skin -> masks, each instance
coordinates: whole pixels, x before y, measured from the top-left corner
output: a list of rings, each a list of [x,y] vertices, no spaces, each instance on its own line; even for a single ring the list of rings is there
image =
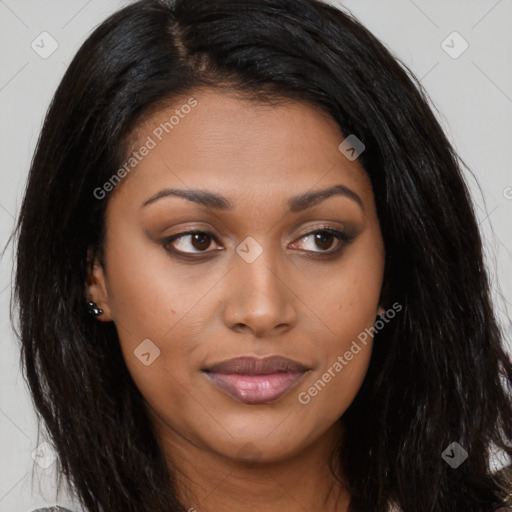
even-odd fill
[[[190,94],[199,102],[130,173],[108,199],[103,267],[96,258],[86,291],[104,311],[98,320],[114,321],[128,369],[146,401],[149,414],[165,456],[178,476],[178,491],[183,503],[202,512],[218,511],[347,511],[349,497],[341,485],[335,485],[327,467],[336,440],[343,432],[343,423],[337,421],[354,399],[364,379],[371,354],[372,339],[305,405],[298,400],[351,346],[361,332],[374,325],[376,314],[384,311],[380,303],[385,254],[370,181],[357,160],[349,161],[337,148],[344,138],[336,123],[316,106],[290,100],[272,108],[233,96],[226,91],[202,90]],[[244,404],[221,392],[200,370],[216,362],[242,355],[260,356],[282,354],[311,368],[295,388],[275,402],[258,405]],[[149,198],[164,188],[203,189],[227,197],[234,209],[222,211],[171,195],[140,207]],[[345,195],[333,195],[301,212],[287,212],[287,201],[293,196],[342,184],[360,197],[361,204]],[[152,131],[188,101],[189,95],[149,117],[133,134],[134,148],[140,148]],[[166,246],[191,254],[187,261],[167,252],[164,239],[192,228],[209,230],[215,237],[198,240],[188,234]],[[264,251],[249,264],[235,250],[250,235]],[[146,338],[160,350],[160,355],[146,366],[133,353]],[[316,243],[313,231],[326,227],[346,231],[353,239],[347,243],[330,236]],[[336,256],[325,255],[341,246]]]

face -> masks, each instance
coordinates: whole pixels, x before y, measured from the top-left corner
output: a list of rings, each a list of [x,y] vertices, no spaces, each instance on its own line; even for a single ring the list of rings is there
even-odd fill
[[[315,107],[293,100],[271,108],[208,89],[184,98],[143,122],[134,134],[135,161],[108,201],[103,266],[96,261],[88,291],[105,312],[98,320],[115,322],[126,365],[147,403],[149,413],[161,437],[170,445],[180,442],[235,460],[279,461],[295,455],[328,434],[355,397],[366,374],[372,347],[371,336],[362,343],[360,333],[373,326],[379,309],[385,255],[370,181],[357,160],[350,161],[338,148],[344,137],[334,121]],[[238,357],[256,358],[246,361],[225,362]],[[262,363],[267,356],[281,356],[284,360],[274,358]]]

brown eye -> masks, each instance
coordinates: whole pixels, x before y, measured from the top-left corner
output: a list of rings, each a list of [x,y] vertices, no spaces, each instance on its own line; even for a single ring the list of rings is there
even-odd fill
[[[202,233],[194,233],[193,235],[192,233],[191,245],[198,250],[201,251],[208,249],[211,243],[211,238],[208,234]]]
[[[310,240],[309,249],[305,248],[307,252],[333,254],[342,248],[345,243],[349,241],[349,237],[344,233],[338,230],[323,228],[323,229],[314,231],[303,236],[299,240],[303,246],[305,241]],[[333,250],[332,248],[334,244],[335,248]],[[297,245],[296,241],[293,245]],[[319,249],[321,250],[315,250],[315,248]]]
[[[214,235],[206,231],[190,231],[188,232],[180,233],[169,238],[163,244],[166,250],[179,253],[189,254],[209,252],[213,252],[207,250],[215,239]]]
[[[326,232],[319,232],[314,235],[315,242],[318,247],[323,250],[327,250],[331,248],[333,243],[336,239],[334,235],[330,233]]]

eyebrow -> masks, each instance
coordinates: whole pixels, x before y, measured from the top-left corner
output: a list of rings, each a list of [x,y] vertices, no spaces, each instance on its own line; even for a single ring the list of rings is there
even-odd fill
[[[153,203],[160,199],[171,196],[183,198],[188,200],[216,210],[232,210],[234,207],[233,203],[227,198],[209,191],[194,189],[186,189],[167,188],[161,190],[146,200],[141,206],[141,208]],[[339,184],[327,189],[307,192],[293,197],[288,200],[288,207],[290,212],[295,213],[308,209],[332,196],[339,195],[346,197],[354,201],[364,210],[363,202],[359,196],[354,191],[343,185]]]

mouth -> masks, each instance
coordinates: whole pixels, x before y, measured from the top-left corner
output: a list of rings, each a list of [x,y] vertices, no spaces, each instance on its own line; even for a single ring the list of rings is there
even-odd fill
[[[263,358],[258,358],[250,356],[245,356],[220,362],[202,370],[213,384],[233,398],[243,403],[255,405],[273,402],[281,398],[294,388],[303,377],[310,369],[295,361],[281,356],[271,356]]]

